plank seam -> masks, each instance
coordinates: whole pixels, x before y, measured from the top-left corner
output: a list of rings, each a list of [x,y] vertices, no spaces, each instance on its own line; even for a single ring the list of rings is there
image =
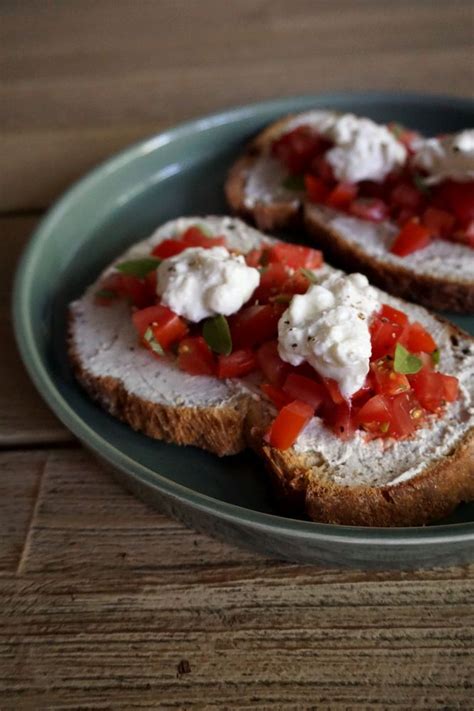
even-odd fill
[[[42,499],[47,468],[49,463],[50,455],[48,454],[42,466],[38,481],[35,500],[28,525],[22,549],[18,562],[15,574],[15,576],[21,576],[24,571],[31,547],[32,533],[34,525],[39,509],[40,503]]]

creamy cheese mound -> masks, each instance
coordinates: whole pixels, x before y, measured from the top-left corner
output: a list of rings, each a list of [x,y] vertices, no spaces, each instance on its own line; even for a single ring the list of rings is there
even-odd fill
[[[291,130],[301,125],[311,126],[319,133],[334,142],[334,146],[326,152],[325,158],[332,167],[335,176],[338,180],[356,183],[363,180],[382,182],[388,174],[405,163],[407,156],[406,149],[386,126],[378,124],[370,119],[350,114],[340,114],[336,112],[318,111],[310,111],[297,116],[288,123],[285,130]]]
[[[370,286],[366,277],[360,274],[344,275],[337,273],[324,278],[321,283],[313,286],[303,295],[295,295],[280,319],[278,326],[279,352],[281,358],[292,365],[297,366],[306,361],[322,376],[334,379],[338,384],[342,395],[348,398],[361,388],[368,373],[371,353],[371,342],[369,328],[369,318],[380,306],[375,289]]]
[[[412,161],[414,165],[428,173],[427,184],[435,184],[447,179],[463,182],[474,180],[474,129],[468,129],[455,134],[450,134],[439,138],[421,139],[414,145],[415,151]]]
[[[336,118],[332,126],[325,134],[336,143],[325,155],[327,161],[332,166],[335,177],[340,180],[355,183],[364,180],[382,182],[388,174],[405,163],[407,156],[406,149],[386,126],[379,125],[367,118],[360,118],[350,113]]]
[[[248,267],[243,256],[231,254],[225,247],[218,246],[207,249],[201,247],[189,248],[177,255],[164,260],[157,269],[157,292],[161,299],[161,303],[167,306],[179,315],[193,322],[198,322],[205,318],[220,314],[226,316],[236,313],[250,297],[260,282],[260,275],[257,269]]]

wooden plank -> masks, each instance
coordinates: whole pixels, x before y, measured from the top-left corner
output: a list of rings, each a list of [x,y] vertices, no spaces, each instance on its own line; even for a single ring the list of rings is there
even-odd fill
[[[72,181],[95,163],[131,141],[182,120],[238,103],[303,92],[380,88],[447,92],[460,95],[472,93],[472,28],[471,3],[464,1],[441,4],[434,13],[430,2],[380,4],[375,0],[355,4],[349,1],[329,2],[269,3],[251,0],[231,4],[208,0],[204,2],[140,2],[140,11],[132,0],[121,0],[119,13],[111,0],[99,3],[72,1],[64,4],[28,2],[2,5],[0,49],[0,124],[3,130],[2,155],[4,166],[0,180],[0,209],[9,210],[45,206]]]
[[[14,572],[17,568],[27,544],[29,526],[34,513],[34,507],[37,497],[48,453],[44,451],[34,451],[32,452],[16,452],[6,456],[0,454],[1,468],[2,473],[0,479],[0,520],[1,524],[0,547],[0,574],[6,572]]]
[[[59,422],[42,400],[32,384],[21,362],[14,340],[10,314],[11,308],[10,300],[13,277],[20,253],[38,220],[37,216],[23,218],[0,218],[0,229],[2,236],[0,243],[0,263],[2,267],[2,279],[0,283],[0,341],[2,345],[2,357],[0,361],[0,380],[2,384],[0,399],[0,447],[69,441],[73,438]]]
[[[0,577],[0,694],[2,708],[157,708],[235,708],[327,708],[401,708],[468,708],[472,692],[470,657],[473,651],[474,611],[472,604],[473,566],[408,573],[329,570],[272,561],[197,534],[149,509],[117,486],[84,451],[49,451],[29,533],[29,543],[17,577]],[[24,455],[2,454],[0,463],[11,467],[14,457],[20,478],[28,462]]]

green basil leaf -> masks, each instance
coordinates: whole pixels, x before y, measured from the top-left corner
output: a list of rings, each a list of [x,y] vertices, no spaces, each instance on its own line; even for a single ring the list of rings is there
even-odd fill
[[[431,355],[432,359],[432,363],[435,365],[438,365],[440,361],[440,351],[441,350],[437,349],[433,351]]]
[[[382,422],[380,426],[380,431],[384,433],[388,432],[389,426],[389,422]]]
[[[302,175],[288,175],[282,182],[282,187],[283,187],[289,190],[296,191],[302,191],[305,189],[304,176]]]
[[[113,299],[117,298],[117,293],[114,291],[107,289],[101,289],[96,292],[95,295],[97,298],[108,299],[112,300]]]
[[[429,186],[426,185],[425,180],[421,175],[415,173],[413,176],[413,180],[414,184],[420,192],[421,192],[426,195],[430,195],[430,190]]]
[[[394,366],[394,371],[403,374],[414,374],[420,371],[422,367],[422,360],[408,351],[398,342],[395,349]]]
[[[127,275],[139,278],[143,278],[152,271],[157,269],[161,262],[160,259],[150,257],[140,259],[125,261],[120,263],[115,266],[117,270]]]
[[[223,315],[219,315],[206,320],[203,326],[203,336],[206,342],[213,351],[222,355],[229,355],[232,350],[232,338],[227,320]]]
[[[314,273],[310,270],[305,268],[300,268],[300,272],[313,284],[318,283],[318,279]]]
[[[289,304],[293,296],[294,295],[288,294],[280,294],[273,297],[272,301],[273,303],[284,304]]]
[[[148,327],[144,334],[143,338],[149,345],[151,350],[155,353],[161,356],[165,355],[164,350],[160,344],[155,337],[151,328],[152,327]]]

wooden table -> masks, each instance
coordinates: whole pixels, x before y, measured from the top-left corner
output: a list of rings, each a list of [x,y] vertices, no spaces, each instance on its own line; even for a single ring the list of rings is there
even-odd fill
[[[0,174],[1,241],[0,482],[0,709],[87,708],[101,709],[164,708],[383,708],[450,709],[473,708],[473,566],[392,574],[330,570],[269,560],[201,536],[152,510],[121,489],[77,443],[41,402],[22,368],[12,338],[9,310],[11,278],[19,254],[44,209],[71,181],[123,145],[184,119],[237,103],[295,93],[364,88],[406,89],[469,95],[473,86],[473,6],[470,0],[439,2],[400,0],[395,3],[342,0],[323,1],[243,0],[235,4],[209,0],[20,2],[1,3],[0,34],[1,79],[0,100],[2,170]]]

